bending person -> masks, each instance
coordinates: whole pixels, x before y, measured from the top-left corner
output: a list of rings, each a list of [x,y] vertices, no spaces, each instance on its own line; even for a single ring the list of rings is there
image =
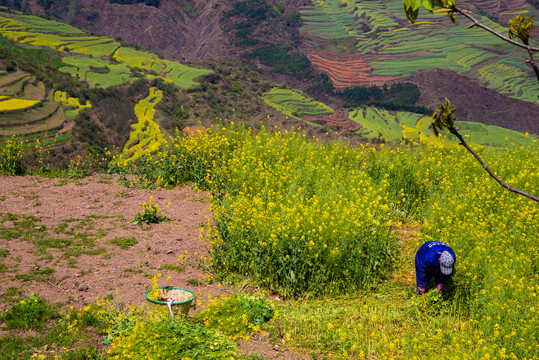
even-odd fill
[[[456,258],[454,251],[446,244],[442,242],[431,241],[423,244],[418,250],[416,254],[415,261],[416,273],[417,293],[420,294],[424,293],[429,280],[433,277],[435,278],[436,286],[439,294],[442,293],[444,285],[450,277],[453,272]]]

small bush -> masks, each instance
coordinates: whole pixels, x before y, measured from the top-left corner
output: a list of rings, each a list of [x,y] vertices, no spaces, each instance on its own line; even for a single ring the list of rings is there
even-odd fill
[[[144,202],[141,207],[142,207],[142,213],[136,214],[133,220],[133,223],[138,224],[146,223],[147,224],[154,223],[158,223],[162,221],[166,221],[167,219],[165,215],[161,215],[161,210],[158,205],[155,201],[151,195],[149,203]]]

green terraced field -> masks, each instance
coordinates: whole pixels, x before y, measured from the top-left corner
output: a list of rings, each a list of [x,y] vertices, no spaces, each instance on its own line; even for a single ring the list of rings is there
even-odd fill
[[[264,101],[284,114],[300,119],[305,116],[308,116],[330,114],[334,112],[330,107],[320,102],[307,98],[300,94],[288,89],[283,89],[275,88],[268,92],[262,94]]]
[[[166,81],[172,82],[182,89],[186,89],[191,88],[199,84],[193,80],[195,80],[198,77],[212,73],[213,71],[207,69],[203,69],[193,68],[182,64],[178,62],[167,60],[162,60],[162,64],[164,64],[164,69],[162,78]]]
[[[523,61],[527,54],[480,29],[466,29],[467,24],[463,21],[454,26],[445,15],[422,12],[416,24],[408,24],[404,13],[402,0],[390,0],[382,2],[377,0],[358,2],[354,0],[316,0],[314,6],[301,8],[303,25],[300,30],[302,35],[320,45],[320,39],[326,42],[326,48],[335,52],[349,53],[353,52],[369,63],[373,69],[373,76],[406,76],[418,70],[437,68],[452,70],[479,80],[487,87],[517,99],[533,102],[537,102],[538,95],[537,84],[532,71]],[[497,31],[506,34],[507,29],[491,21],[487,18],[474,14],[479,20]],[[335,45],[335,38],[346,39],[340,41],[349,43],[352,38],[355,45],[349,45],[345,51]],[[522,15],[539,14],[536,9],[522,9]]]
[[[401,125],[405,125],[411,127],[415,127],[415,125],[423,115],[404,112],[392,113],[386,110],[369,107],[355,109],[349,113],[349,118],[354,121],[362,125],[362,127],[358,132],[359,135],[367,138],[378,138],[393,143],[400,143],[404,136]]]
[[[436,140],[432,132],[429,128],[432,119],[419,114],[407,112],[391,112],[386,110],[369,107],[362,107],[349,112],[349,118],[363,126],[358,132],[358,135],[370,139],[378,138],[391,143],[399,143],[404,140],[412,142],[432,141]],[[511,143],[526,145],[539,145],[535,136],[529,135],[495,126],[472,122],[457,121],[456,127],[462,135],[466,137],[469,142],[474,144],[496,146]],[[459,140],[447,132],[445,134],[446,139],[455,143]]]
[[[68,35],[85,35],[84,31],[73,27],[67,24],[45,19],[39,17],[27,15],[17,15],[13,14],[10,26],[21,29],[25,29],[31,32]],[[2,26],[2,22],[0,22],[0,26]]]
[[[62,53],[79,54],[78,56],[63,56],[62,62],[67,64],[59,69],[64,72],[88,81],[92,86],[105,88],[124,84],[130,81],[131,77],[130,68],[136,68],[151,73],[146,75],[150,78],[158,77],[185,89],[199,85],[194,81],[197,77],[212,73],[211,70],[193,68],[175,61],[160,59],[157,55],[124,47],[109,37],[85,36],[83,32],[69,26],[32,16],[19,16],[15,18],[6,14],[6,16],[0,16],[0,36],[21,43],[52,48]],[[114,63],[101,59],[110,56],[121,64]]]
[[[5,126],[10,126],[28,124],[32,124],[41,121],[44,119],[51,117],[54,113],[58,111],[59,105],[53,101],[44,101],[41,107],[35,108],[27,109],[23,112],[12,113],[6,114],[2,114],[2,117],[0,119],[0,127]]]
[[[0,138],[16,136],[26,141],[26,147],[37,139],[41,139],[39,146],[51,145],[68,140],[72,136],[57,136],[58,131],[63,128],[66,117],[64,110],[55,102],[51,91],[47,96],[44,84],[35,80],[30,74],[19,71],[0,75],[0,92],[7,95],[0,95],[0,131]],[[77,105],[72,100],[73,105]]]
[[[166,81],[171,82],[184,89],[191,88],[199,84],[194,81],[197,77],[212,73],[212,70],[202,69],[198,69],[187,66],[175,61],[160,59],[157,55],[123,47],[116,51],[114,58],[119,62],[123,63],[132,68],[138,68],[160,74],[158,75],[148,75],[149,78],[160,78]]]
[[[120,44],[107,37],[95,37],[91,36],[73,37],[60,35],[21,31],[6,31],[0,27],[0,35],[6,38],[20,43],[47,47],[64,52],[76,53],[90,55],[99,57],[104,56],[110,56],[114,51],[120,47]]]
[[[50,132],[54,130],[59,130],[63,128],[63,124],[65,120],[65,116],[63,111],[55,111],[50,117],[41,119],[32,124],[25,124],[18,126],[4,127],[0,127],[0,137],[21,136],[26,136],[30,138],[34,137],[33,135],[42,133],[46,132]]]
[[[163,65],[160,60],[158,56],[153,54],[129,48],[121,47],[113,55],[114,59],[120,62],[125,64],[130,67],[134,68],[138,68],[150,71],[153,71],[157,73],[161,73],[163,69]]]
[[[88,81],[91,86],[106,88],[113,86],[118,86],[127,83],[131,80],[131,70],[124,64],[113,64],[107,61],[91,57],[77,56],[67,56],[62,58],[62,62],[68,65],[60,68],[59,70]]]

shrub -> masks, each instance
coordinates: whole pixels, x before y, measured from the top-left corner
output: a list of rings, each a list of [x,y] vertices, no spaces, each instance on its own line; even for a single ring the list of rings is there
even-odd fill
[[[161,210],[158,205],[154,199],[151,195],[149,204],[145,202],[141,205],[142,209],[142,213],[136,214],[133,220],[133,223],[138,224],[146,223],[147,224],[154,223],[158,223],[162,221],[166,221],[167,219],[165,215],[161,215]]]

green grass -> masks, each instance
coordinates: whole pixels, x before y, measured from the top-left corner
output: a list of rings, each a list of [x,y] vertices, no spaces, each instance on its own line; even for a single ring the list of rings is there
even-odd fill
[[[158,269],[161,270],[167,270],[174,271],[180,273],[184,271],[185,270],[185,266],[180,265],[168,264],[164,264]]]
[[[48,282],[53,280],[53,275],[56,271],[55,269],[47,267],[42,269],[40,268],[35,268],[31,270],[27,273],[19,273],[14,275],[14,279],[21,280],[24,282]]]
[[[0,315],[0,321],[4,322],[7,329],[16,329],[27,330],[31,329],[38,330],[42,330],[46,322],[55,317],[58,316],[58,311],[40,297],[33,294],[28,297],[17,302],[9,309]]]
[[[9,213],[5,214],[0,214],[0,235],[3,239],[10,240],[17,239],[26,241],[37,238],[42,238],[46,231],[46,227],[39,225],[40,220],[33,216],[20,216]]]
[[[135,239],[137,238],[131,237],[115,237],[108,242],[115,245],[116,245],[121,249],[125,250],[133,246],[138,244],[138,240]]]

